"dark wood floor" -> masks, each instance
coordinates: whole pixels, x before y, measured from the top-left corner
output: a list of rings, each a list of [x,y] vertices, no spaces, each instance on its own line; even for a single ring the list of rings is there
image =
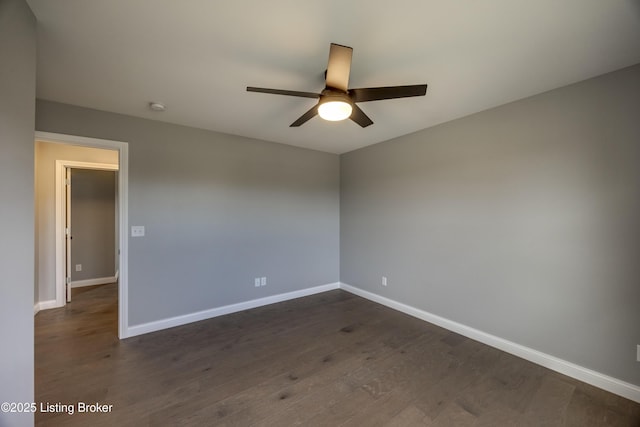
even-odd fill
[[[526,361],[342,291],[333,291],[120,341],[117,337],[117,293],[116,284],[83,289],[66,308],[44,311],[35,316],[36,401],[66,404],[80,402],[114,405],[111,414],[82,414],[36,413],[36,425],[68,426],[287,426],[292,425],[317,426],[640,426],[640,405],[540,367]]]

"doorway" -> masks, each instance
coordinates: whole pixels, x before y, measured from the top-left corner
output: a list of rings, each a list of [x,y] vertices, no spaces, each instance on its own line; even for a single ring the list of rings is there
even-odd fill
[[[66,304],[67,294],[74,285],[78,286],[98,284],[91,280],[85,279],[80,276],[74,278],[75,269],[84,270],[84,265],[77,267],[78,262],[73,261],[73,251],[67,257],[67,236],[72,242],[73,232],[67,225],[67,173],[73,174],[73,170],[87,170],[110,171],[115,181],[115,202],[114,211],[116,222],[114,229],[115,242],[112,254],[117,273],[112,276],[97,277],[101,280],[117,279],[118,310],[118,337],[122,339],[128,337],[128,241],[127,237],[128,221],[128,144],[124,142],[42,132],[36,132],[36,150],[39,143],[65,148],[69,151],[82,148],[114,152],[117,160],[108,164],[97,161],[65,160],[65,154],[59,155],[55,162],[55,179],[51,183],[55,190],[55,210],[54,214],[55,218],[50,227],[55,235],[55,242],[50,242],[51,250],[47,249],[48,242],[36,242],[40,252],[36,257],[36,290],[39,300],[36,304],[41,309],[61,307]],[[36,239],[49,239],[49,234],[43,235],[38,230]],[[42,216],[49,215],[45,208],[36,209],[36,213],[45,212]],[[47,222],[46,218],[38,218],[38,227]],[[50,267],[42,266],[55,257]],[[55,283],[45,283],[55,275]],[[45,291],[39,288],[45,286]]]
[[[58,160],[57,167],[64,168],[64,200],[61,204],[64,211],[62,217],[64,224],[65,250],[63,254],[65,259],[65,278],[64,282],[66,303],[70,303],[75,289],[83,288],[118,282],[118,247],[117,230],[118,218],[116,196],[118,164],[99,164]]]

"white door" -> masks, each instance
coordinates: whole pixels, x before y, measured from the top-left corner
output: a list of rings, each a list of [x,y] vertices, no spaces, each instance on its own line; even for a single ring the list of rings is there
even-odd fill
[[[71,302],[71,242],[72,238],[71,223],[71,168],[67,167],[65,169],[65,236],[66,256],[65,278],[66,300],[67,302]]]

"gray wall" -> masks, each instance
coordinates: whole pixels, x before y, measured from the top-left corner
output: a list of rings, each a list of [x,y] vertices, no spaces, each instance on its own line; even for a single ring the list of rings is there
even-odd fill
[[[72,232],[71,251],[71,280],[75,281],[110,277],[115,275],[115,213],[116,175],[114,171],[109,171],[71,168],[71,228]],[[82,271],[76,271],[76,264],[81,264]]]
[[[640,386],[640,365],[636,360],[636,346],[640,339],[640,65],[628,68],[359,150],[341,155],[341,281]],[[388,287],[381,287],[382,276],[388,276]]]
[[[0,241],[0,269],[2,276],[0,283],[0,339],[2,346],[0,353],[0,402],[32,402],[34,397],[33,301],[34,287],[33,259],[34,249],[34,152],[33,145],[36,55],[36,20],[24,0],[0,0],[0,183],[0,215],[3,225],[3,235]],[[0,426],[24,426],[33,425],[33,414],[9,414],[0,412]]]
[[[288,146],[44,101],[37,101],[36,130],[117,140],[129,143],[129,225],[145,225],[147,236],[129,239],[129,312],[130,326],[267,296],[339,281],[339,156]],[[268,277],[267,287],[254,288],[254,277]]]
[[[61,160],[94,163],[118,164],[118,151],[38,141],[35,146],[35,187],[36,233],[35,280],[35,302],[42,302],[55,300],[55,234],[55,168],[56,160]]]

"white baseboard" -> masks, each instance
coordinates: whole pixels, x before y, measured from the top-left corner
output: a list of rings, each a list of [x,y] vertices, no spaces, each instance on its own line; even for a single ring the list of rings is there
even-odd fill
[[[81,287],[101,285],[106,284],[113,283],[117,282],[118,278],[118,274],[118,273],[114,276],[98,278],[73,281],[70,282],[72,288],[77,288]]]
[[[38,312],[42,310],[54,308],[58,308],[59,307],[56,302],[56,300],[49,300],[47,301],[41,301],[37,303],[34,304],[34,315],[38,313]]]
[[[346,291],[433,324],[514,355],[560,373],[566,375],[634,401],[640,403],[640,387],[586,368],[564,360],[487,333],[425,311],[355,287],[344,283],[340,283],[340,288]]]
[[[160,330],[183,325],[241,311],[276,303],[293,299],[307,296],[340,288],[340,283],[338,282],[310,288],[266,297],[224,306],[201,311],[165,319],[128,327],[126,337],[131,337]]]

